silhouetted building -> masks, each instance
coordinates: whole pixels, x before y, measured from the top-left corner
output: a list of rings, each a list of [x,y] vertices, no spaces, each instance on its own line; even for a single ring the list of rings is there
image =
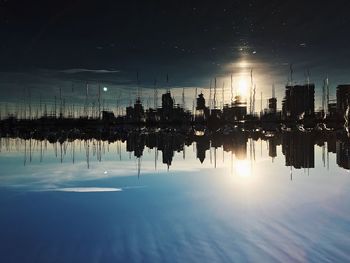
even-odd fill
[[[161,113],[161,120],[164,121],[170,121],[172,120],[174,104],[174,101],[171,95],[170,91],[165,92],[167,93],[162,94],[162,107],[160,111]]]
[[[147,121],[151,123],[155,123],[159,121],[159,118],[158,111],[154,109],[150,108],[151,109],[146,110],[146,117]]]
[[[204,95],[201,92],[198,96],[198,98],[196,100],[197,104],[196,102],[196,110],[205,110],[205,108],[206,108]]]
[[[315,84],[308,84],[305,85],[286,86],[285,97],[282,103],[282,110],[283,118],[293,120],[301,119],[305,117],[314,117],[314,102]]]
[[[270,98],[268,101],[269,113],[275,114],[277,111],[277,98]]]
[[[134,107],[130,106],[126,108],[126,119],[129,121],[138,123],[139,122],[144,122],[145,120],[145,114],[143,106],[139,98],[135,101]]]
[[[210,108],[206,107],[206,104],[204,96],[202,93],[200,93],[197,98],[196,101],[196,105],[195,120],[198,122],[204,121],[208,119],[209,117],[209,109]]]
[[[328,106],[328,113],[329,117],[336,117],[337,115],[337,103],[335,102],[331,102],[333,103],[329,103]]]
[[[247,110],[246,103],[242,100],[240,96],[236,96],[235,99],[235,101],[230,105],[225,105],[223,109],[223,119],[228,122],[232,122],[242,120],[244,120],[247,114]]]
[[[102,111],[102,120],[105,122],[112,122],[116,120],[114,113],[109,111]]]
[[[337,86],[336,92],[337,106],[337,112],[340,116],[344,116],[345,113],[350,101],[350,84],[346,85],[341,85]]]

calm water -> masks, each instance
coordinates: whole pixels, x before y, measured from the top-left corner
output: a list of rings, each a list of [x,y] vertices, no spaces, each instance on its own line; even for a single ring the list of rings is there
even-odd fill
[[[346,150],[340,142],[314,144],[310,147],[288,145],[285,139],[278,140],[274,148],[271,140],[252,140],[248,138],[233,148],[227,146],[209,147],[197,142],[192,143],[181,151],[175,147],[170,150],[144,147],[140,158],[138,153],[129,149],[126,142],[73,141],[54,145],[44,141],[13,139],[2,139],[0,158],[0,262],[242,262],[347,262],[350,258],[350,174],[346,167],[349,162],[339,160],[346,157]],[[206,154],[202,164],[197,157],[200,149]],[[299,154],[304,152],[301,168],[297,170]],[[295,167],[286,166],[291,162]]]

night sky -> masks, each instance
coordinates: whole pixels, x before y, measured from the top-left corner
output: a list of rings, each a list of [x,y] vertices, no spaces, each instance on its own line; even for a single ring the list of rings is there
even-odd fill
[[[293,64],[299,81],[305,80],[305,73],[308,69],[317,84],[328,74],[336,82],[345,82],[349,74],[350,6],[349,1],[344,0],[324,1],[200,1],[110,1],[105,0],[93,1],[82,0],[58,1],[28,1],[0,0],[0,71],[5,72],[21,72],[31,70],[60,70],[79,69],[120,71],[124,73],[122,80],[107,80],[112,84],[124,83],[125,79],[134,79],[136,71],[140,72],[141,80],[145,85],[153,83],[155,78],[161,79],[168,73],[174,85],[185,86],[208,85],[210,79],[235,73],[236,64],[243,60],[249,62],[248,68],[256,68],[256,72],[265,75],[265,80],[273,78],[274,82],[282,84],[288,80],[289,64]],[[267,83],[257,83],[261,86],[271,86],[272,80]]]
[[[75,67],[124,66],[148,59],[150,63],[166,63],[194,59],[216,62],[226,62],[235,51],[242,47],[267,53],[271,56],[282,57],[291,52],[305,53],[302,48],[330,52],[336,49],[346,49],[350,38],[350,30],[349,1],[213,1],[209,2],[197,1],[82,1],[21,1],[1,0],[1,67],[48,67],[52,68]]]

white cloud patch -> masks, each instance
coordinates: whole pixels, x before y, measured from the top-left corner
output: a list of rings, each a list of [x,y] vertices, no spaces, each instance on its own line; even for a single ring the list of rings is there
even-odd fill
[[[50,191],[69,192],[86,193],[89,192],[119,192],[123,190],[120,188],[115,188],[97,187],[72,187],[70,188],[65,188],[49,189],[46,191]]]

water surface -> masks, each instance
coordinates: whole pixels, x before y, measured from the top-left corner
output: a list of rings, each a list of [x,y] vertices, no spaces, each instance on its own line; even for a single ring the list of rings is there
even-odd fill
[[[227,150],[225,145],[207,149],[203,163],[197,158],[198,144],[184,145],[184,151],[174,152],[170,162],[166,151],[145,148],[140,158],[135,157],[135,152],[127,152],[127,142],[118,141],[113,143],[90,141],[87,155],[86,142],[76,141],[53,145],[48,142],[1,139],[0,170],[0,262],[208,262],[346,262],[350,257],[350,205],[350,179],[348,171],[337,164],[337,154],[328,151],[328,145],[311,147],[314,161],[303,162],[309,167],[299,169],[284,165],[288,162],[286,153],[282,153],[283,144],[276,146],[276,157],[269,149],[269,141],[247,139],[238,150]]]

